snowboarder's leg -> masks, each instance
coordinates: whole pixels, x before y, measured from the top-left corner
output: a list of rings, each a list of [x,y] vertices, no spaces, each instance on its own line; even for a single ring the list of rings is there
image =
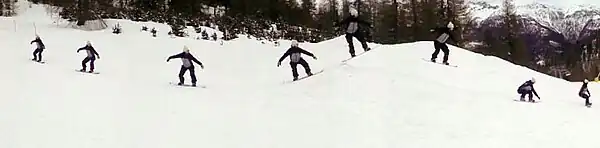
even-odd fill
[[[444,53],[443,63],[448,65],[449,51],[448,46],[445,44],[441,44],[441,49]]]
[[[190,67],[188,70],[190,71],[190,76],[192,81],[192,85],[195,86],[197,81],[195,73],[195,69],[194,67]]]
[[[363,49],[365,50],[363,51],[368,51],[371,49],[368,46],[368,45],[363,35],[359,33],[355,33],[354,36],[355,37],[358,39],[361,44]]]
[[[182,65],[180,69],[180,71],[178,77],[179,77],[179,81],[178,85],[182,85],[183,84],[185,79],[184,80],[184,75],[187,69]]]
[[[441,50],[440,43],[439,43],[435,41],[434,42],[434,46],[435,50],[432,55],[431,60],[431,61],[435,62],[436,59],[438,54],[439,54],[440,50]]]
[[[355,52],[353,44],[352,35],[350,34],[346,34],[346,36],[345,37],[349,47],[349,52],[353,58],[355,56]]]
[[[40,51],[38,53],[38,61],[37,59],[38,62],[42,61],[42,52],[44,52],[44,49],[40,49]]]
[[[95,60],[95,58],[91,58],[90,61],[90,72],[93,72],[95,68],[94,64]]]
[[[34,58],[32,59],[35,61],[39,60],[38,59],[37,54],[38,56],[39,49],[35,49],[37,50],[34,50],[33,55]]]
[[[91,60],[89,59],[91,58],[87,57],[82,61],[82,69],[79,71],[85,71],[87,66],[86,65],[87,62]]]
[[[297,71],[297,64],[299,63],[290,62],[290,65],[292,69],[292,72],[294,80],[297,80],[298,79],[298,75],[299,75]]]
[[[529,102],[534,102],[533,97],[533,95],[531,91],[530,91],[526,94],[528,94],[529,101],[528,99]]]
[[[526,93],[521,93],[520,100],[521,101],[525,101],[525,99],[524,99],[526,95]]]
[[[299,64],[300,64],[304,67],[305,71],[308,76],[311,76],[312,74],[309,64],[303,59],[302,58],[299,62]]]

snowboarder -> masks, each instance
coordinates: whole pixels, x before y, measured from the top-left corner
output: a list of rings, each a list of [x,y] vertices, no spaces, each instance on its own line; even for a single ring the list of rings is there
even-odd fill
[[[591,95],[588,89],[588,82],[590,82],[586,79],[584,79],[582,86],[579,92],[579,96],[585,99],[586,100],[585,105],[585,106],[589,106],[588,107],[592,105],[593,104],[589,102],[589,97],[590,99]]]
[[[365,52],[371,50],[368,46],[365,39],[364,35],[361,33],[360,29],[361,29],[359,25],[362,24],[371,27],[371,24],[363,20],[358,18],[358,11],[355,9],[350,9],[350,14],[352,15],[348,17],[343,20],[338,24],[334,25],[337,27],[341,25],[347,26],[346,27],[346,33],[345,37],[349,47],[349,52],[352,58],[356,56],[353,44],[353,37],[354,37],[359,40]]]
[[[526,96],[524,95],[530,95],[528,96],[529,100],[527,101],[531,102],[535,102],[535,100],[533,100],[533,96],[532,93],[539,99],[537,100],[541,100],[541,99],[535,90],[533,86],[533,85],[536,82],[534,78],[531,78],[533,79],[527,81],[518,88],[517,92],[520,94],[521,94],[520,99],[520,101],[525,101],[524,97]]]
[[[33,53],[34,58],[32,60],[34,61],[41,62],[42,58],[42,53],[45,48],[45,46],[42,41],[38,35],[36,35],[36,37],[33,41],[32,40],[30,44],[36,43],[37,46]]]
[[[87,54],[87,56],[82,62],[82,69],[79,71],[84,72],[85,72],[87,63],[90,62],[90,69],[89,73],[93,73],[95,68],[94,63],[96,59],[100,59],[100,57],[99,55],[92,45],[90,41],[87,41],[85,46],[77,50],[77,53],[82,50],[85,50]]]
[[[310,68],[308,63],[301,57],[301,54],[305,54],[309,56],[313,57],[313,59],[317,59],[317,57],[313,54],[303,49],[298,47],[298,41],[294,40],[293,40],[291,44],[291,46],[280,58],[277,64],[278,68],[280,66],[282,61],[288,56],[290,56],[290,63],[289,63],[292,69],[293,79],[294,81],[298,80],[299,75],[297,71],[297,65],[299,64],[303,66],[307,75],[312,76],[313,75]]]
[[[172,56],[168,57],[167,62],[172,59],[175,58],[181,58],[182,62],[182,65],[180,69],[179,76],[179,83],[176,85],[183,85],[184,83],[184,76],[185,72],[189,70],[192,83],[192,86],[196,86],[197,79],[196,78],[195,73],[195,69],[194,65],[192,61],[198,64],[203,70],[204,68],[203,64],[194,57],[190,52],[189,48],[185,45],[184,48],[183,52]]]
[[[449,51],[448,47],[446,44],[447,40],[450,39],[456,42],[456,40],[452,34],[451,32],[454,28],[454,24],[451,22],[449,22],[446,27],[441,27],[430,30],[430,31],[435,33],[439,35],[437,37],[434,41],[434,46],[435,50],[433,54],[432,53],[431,62],[435,62],[440,50],[444,52],[443,63],[443,64],[448,65],[449,65],[448,61]]]

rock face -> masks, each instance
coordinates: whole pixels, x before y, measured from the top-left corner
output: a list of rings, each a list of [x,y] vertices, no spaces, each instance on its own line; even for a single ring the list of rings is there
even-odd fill
[[[600,8],[592,6],[575,6],[567,8],[559,8],[551,5],[534,2],[530,4],[516,6],[518,18],[522,28],[519,33],[527,45],[528,49],[532,50],[534,54],[551,50],[561,53],[565,50],[572,49],[571,47],[578,46],[582,43],[588,42],[592,40],[600,29]],[[482,41],[484,32],[493,33],[499,33],[503,31],[499,28],[502,26],[501,9],[501,5],[494,5],[484,2],[471,2],[472,10],[479,21],[477,32],[475,32],[475,40]]]

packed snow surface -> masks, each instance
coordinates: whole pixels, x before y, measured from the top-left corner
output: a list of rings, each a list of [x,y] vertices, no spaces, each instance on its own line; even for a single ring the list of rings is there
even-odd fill
[[[124,34],[112,34],[110,29],[91,32],[65,28],[53,23],[42,6],[33,4],[32,8],[21,7],[20,16],[0,19],[0,83],[0,147],[5,148],[271,148],[500,148],[514,147],[573,148],[600,148],[599,108],[586,108],[582,99],[576,95],[581,84],[553,78],[493,57],[485,56],[451,46],[450,63],[459,68],[425,62],[433,50],[432,42],[420,42],[396,45],[369,45],[375,49],[344,64],[340,62],[348,57],[347,46],[343,37],[315,44],[301,43],[301,47],[316,54],[317,60],[305,56],[314,72],[323,69],[324,73],[293,83],[282,83],[292,78],[287,58],[279,68],[276,62],[289,46],[289,40],[278,47],[243,37],[220,45],[219,42],[167,37],[166,30],[161,30],[155,39],[148,33],[139,31],[142,24],[161,26],[157,24],[117,20],[123,27]],[[181,61],[177,60],[166,62],[167,57],[181,52],[184,45],[189,46],[193,54],[205,65],[205,69],[196,68],[199,84],[208,88],[188,88],[171,86],[168,82],[176,82]],[[83,46],[89,39],[102,57],[95,62],[98,75],[77,72],[86,53],[76,53],[76,49]],[[537,79],[536,88],[543,99],[538,104],[515,102],[517,87],[533,76]],[[29,44],[37,31],[48,48],[43,52],[45,65],[29,61],[34,46]],[[590,84],[593,100],[598,88],[598,84]],[[359,43],[354,41],[358,52],[362,52]],[[304,70],[299,66],[299,75],[304,76]],[[186,84],[190,80],[186,73]]]

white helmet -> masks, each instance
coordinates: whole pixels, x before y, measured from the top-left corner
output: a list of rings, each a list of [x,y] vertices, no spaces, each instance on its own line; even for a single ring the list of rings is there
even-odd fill
[[[35,35],[36,39],[39,39],[40,38],[38,34]]]
[[[291,45],[293,47],[298,47],[298,43],[299,44],[297,40],[292,40]]]
[[[91,46],[91,41],[87,40],[89,41],[86,41],[86,45],[89,46]]]
[[[536,81],[535,78],[532,77],[530,81],[533,83],[537,82]]]
[[[451,22],[450,21],[447,25],[448,28],[452,30],[453,28],[454,30],[454,24]]]
[[[356,9],[352,8],[351,7],[349,11],[351,15],[355,17],[358,16],[358,11]]]
[[[189,53],[190,51],[187,45],[184,45],[183,52]]]
[[[586,79],[584,79],[584,83],[588,83],[589,81]]]

